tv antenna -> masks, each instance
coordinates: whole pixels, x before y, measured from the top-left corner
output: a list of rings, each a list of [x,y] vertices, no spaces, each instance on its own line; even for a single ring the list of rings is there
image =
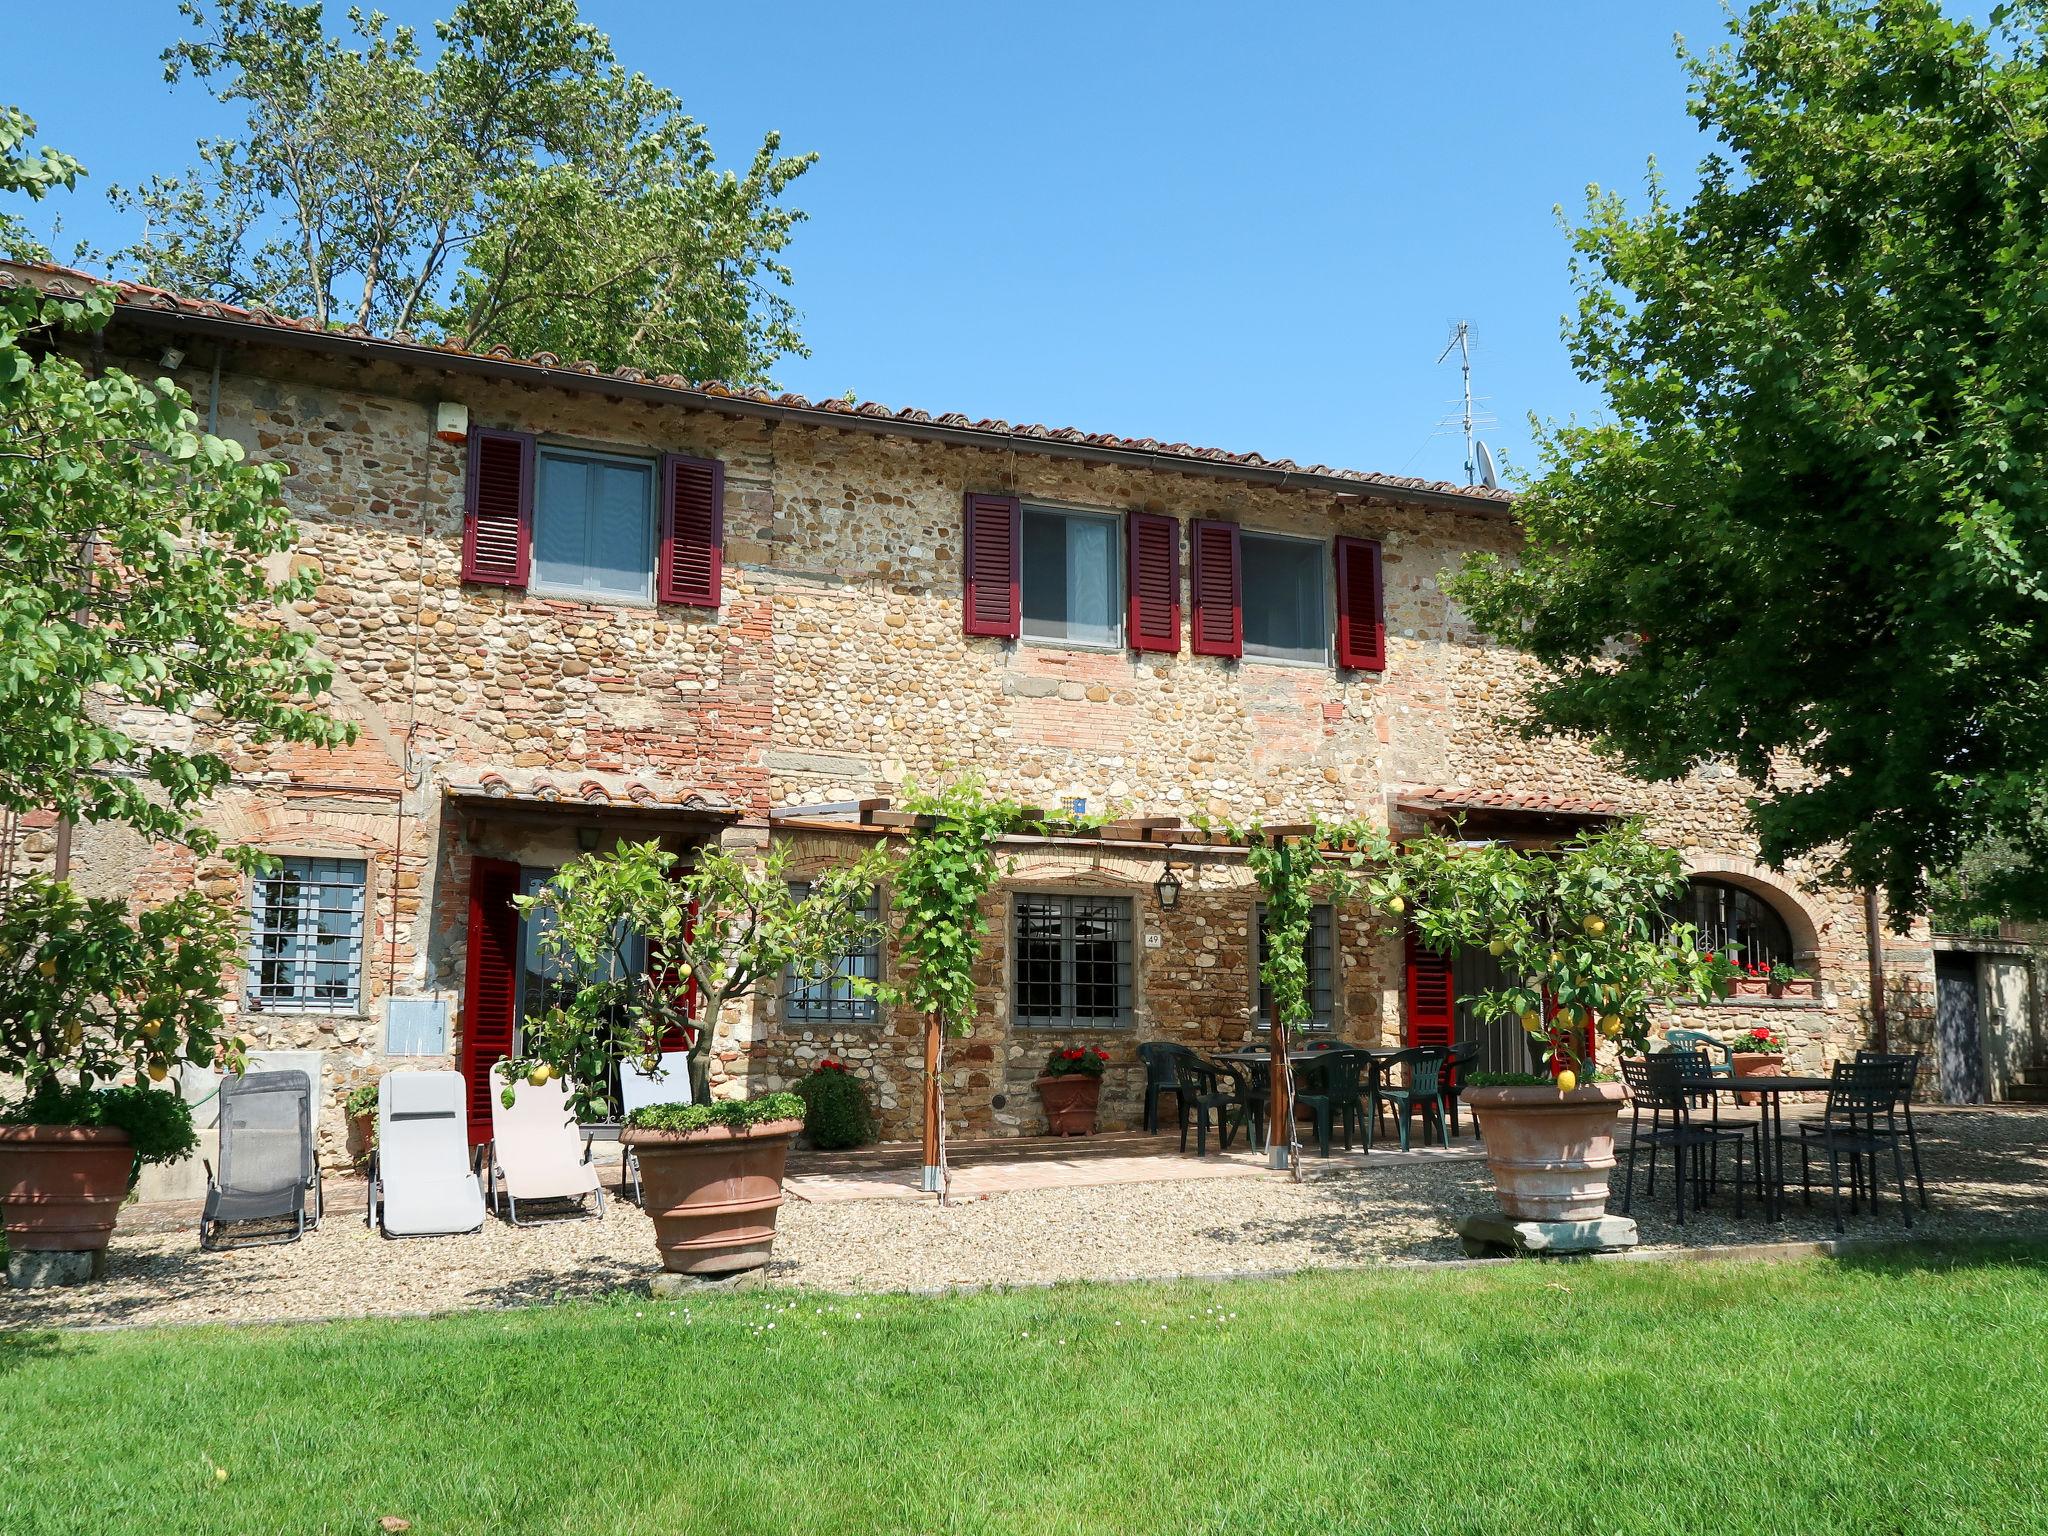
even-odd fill
[[[1490,414],[1475,410],[1475,397],[1472,391],[1472,333],[1469,321],[1460,320],[1454,323],[1450,339],[1437,361],[1441,365],[1454,351],[1460,355],[1462,386],[1458,421],[1462,429],[1465,451],[1464,466],[1467,486],[1482,484],[1490,489],[1498,489],[1498,474],[1496,461],[1490,448],[1475,437],[1475,427],[1494,423]]]

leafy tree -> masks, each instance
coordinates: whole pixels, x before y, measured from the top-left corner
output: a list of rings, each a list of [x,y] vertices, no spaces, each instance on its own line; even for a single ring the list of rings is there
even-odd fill
[[[1519,561],[1471,560],[1452,585],[1480,627],[1544,662],[1529,727],[1588,737],[1638,775],[1663,779],[1726,762],[1760,787],[1753,810],[1766,858],[1817,855],[1838,878],[1884,886],[1897,921],[1926,905],[1926,875],[1997,832],[2027,851],[2023,900],[2048,899],[2048,343],[2048,68],[2040,1],[1996,8],[1988,27],[1946,15],[1936,0],[1765,0],[1730,19],[1727,45],[1686,59],[1692,116],[1717,139],[1691,201],[1678,207],[1653,170],[1641,212],[1596,187],[1573,239],[1578,308],[1566,331],[1578,373],[1604,393],[1609,420],[1547,429],[1541,468],[1517,509],[1528,541]]]
[[[434,30],[439,47],[429,64],[414,30],[351,7],[346,38],[328,34],[318,0],[184,0],[191,34],[163,54],[169,81],[191,78],[245,117],[241,132],[202,142],[197,169],[115,194],[117,202],[147,216],[147,235],[122,255],[163,286],[373,330],[418,332],[481,350],[496,346],[739,383],[763,383],[777,356],[802,350],[779,256],[803,215],[778,200],[815,157],[783,155],[771,132],[743,173],[717,170],[704,128],[683,113],[677,97],[618,64],[607,36],[580,20],[575,0],[463,0]]]
[[[282,468],[245,463],[239,445],[202,432],[188,397],[166,379],[147,383],[117,369],[90,369],[74,353],[112,314],[107,294],[62,300],[13,287],[0,290],[0,809],[53,808],[68,820],[114,821],[211,852],[218,840],[195,819],[204,800],[229,780],[224,738],[339,745],[355,733],[317,707],[332,674],[308,635],[274,621],[279,605],[311,595],[316,572],[274,582],[266,566],[296,546],[296,525],[278,497]],[[0,118],[0,190],[36,195],[79,174],[67,156],[22,153],[27,121],[14,112]],[[211,722],[203,735],[174,727],[200,713]]]
[[[20,192],[32,200],[42,200],[53,188],[71,189],[84,169],[73,157],[47,146],[30,149],[26,144],[36,131],[34,122],[18,109],[0,103],[0,192]],[[16,214],[0,209],[0,258],[43,263],[51,259],[49,248],[34,237],[25,222]]]
[[[692,1098],[702,1104],[708,1096],[708,1061],[716,1026],[727,1004],[737,1002],[790,966],[805,976],[833,970],[844,956],[877,940],[881,924],[865,910],[886,863],[881,849],[812,878],[798,895],[787,876],[788,846],[777,842],[752,863],[717,848],[700,849],[688,871],[676,873],[677,857],[651,840],[585,856],[562,867],[538,893],[515,899],[523,912],[540,923],[541,952],[577,980],[567,996],[525,1027],[525,1053],[508,1066],[513,1075],[566,1077],[575,1109],[582,1118],[604,1119],[613,1112],[607,1085],[615,1064],[632,1059],[652,1071],[668,1033],[688,1030]],[[651,960],[636,973],[628,961],[628,944],[644,941]]]

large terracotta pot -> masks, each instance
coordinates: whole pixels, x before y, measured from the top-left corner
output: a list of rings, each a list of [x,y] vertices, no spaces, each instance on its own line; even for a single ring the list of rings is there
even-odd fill
[[[106,1248],[128,1189],[135,1158],[128,1133],[113,1127],[0,1125],[0,1219],[10,1251],[101,1252]]]
[[[1784,1057],[1781,1053],[1758,1053],[1737,1051],[1731,1056],[1733,1076],[1738,1077],[1767,1076],[1781,1076]],[[1753,1105],[1759,1102],[1761,1096],[1753,1093],[1737,1093],[1738,1104]]]
[[[1049,1134],[1056,1136],[1084,1136],[1094,1134],[1097,1124],[1101,1078],[1095,1075],[1075,1073],[1040,1077],[1035,1080],[1048,1121]]]
[[[1622,1084],[1604,1082],[1579,1087],[1567,1093],[1539,1086],[1465,1088],[1461,1099],[1481,1126],[1487,1158],[1505,1214],[1513,1219],[1561,1222],[1593,1221],[1605,1214],[1610,1174],[1615,1165],[1614,1130],[1626,1096]]]
[[[686,1133],[625,1128],[619,1139],[638,1156],[645,1209],[652,1220],[665,1269],[690,1274],[726,1274],[764,1265],[772,1253],[787,1153],[803,1122],[790,1118],[737,1129],[719,1125]]]

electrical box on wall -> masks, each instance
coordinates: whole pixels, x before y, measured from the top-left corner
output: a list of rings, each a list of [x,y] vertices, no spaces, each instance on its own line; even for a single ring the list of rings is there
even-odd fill
[[[392,1056],[442,1056],[448,1052],[449,1012],[447,1001],[440,998],[394,998],[386,1002],[386,1054]]]
[[[468,410],[465,404],[443,401],[437,403],[435,429],[437,438],[447,443],[458,444],[467,441],[469,427]]]

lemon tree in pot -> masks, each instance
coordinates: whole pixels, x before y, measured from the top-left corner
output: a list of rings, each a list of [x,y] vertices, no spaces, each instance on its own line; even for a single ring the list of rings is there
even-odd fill
[[[751,860],[712,846],[696,850],[687,862],[653,841],[620,845],[572,861],[520,905],[537,926],[542,954],[576,982],[555,1005],[526,1023],[521,1056],[509,1063],[511,1075],[539,1083],[559,1075],[580,1120],[615,1119],[612,1082],[621,1061],[654,1071],[666,1042],[688,1041],[691,1103],[641,1107],[626,1120],[620,1138],[636,1155],[664,1266],[677,1273],[716,1274],[757,1267],[770,1256],[788,1146],[803,1124],[804,1101],[790,1093],[712,1099],[708,1065],[725,1012],[786,971],[801,975],[849,972],[846,957],[873,944],[879,930],[870,899],[886,863],[879,848],[845,865],[791,882],[786,844],[774,843]],[[646,964],[636,970],[627,960],[634,945],[645,944]],[[847,974],[857,989],[874,984]]]
[[[22,1096],[0,1106],[0,1223],[4,1223],[11,1275],[24,1284],[32,1274],[71,1281],[98,1271],[121,1204],[140,1165],[187,1157],[196,1146],[190,1109],[176,1093],[160,1086],[180,1062],[212,1063],[224,1027],[219,998],[222,976],[239,946],[237,927],[224,907],[191,891],[133,914],[120,898],[83,898],[66,882],[32,875],[0,895],[0,1076],[20,1080]],[[35,1255],[91,1254],[80,1266]]]
[[[1406,843],[1373,889],[1382,902],[1404,900],[1423,944],[1442,954],[1482,949],[1496,960],[1507,983],[1471,999],[1476,1015],[1489,1021],[1511,1019],[1528,1035],[1549,1082],[1467,1088],[1462,1098],[1479,1122],[1504,1214],[1516,1221],[1587,1223],[1605,1215],[1615,1126],[1626,1093],[1618,1082],[1594,1078],[1595,1039],[1634,1053],[1647,1049],[1653,1009],[1668,998],[1711,995],[1718,972],[1691,927],[1665,918],[1686,884],[1679,854],[1652,842],[1634,821],[1548,849],[1520,849],[1497,843],[1476,844],[1434,832]]]

